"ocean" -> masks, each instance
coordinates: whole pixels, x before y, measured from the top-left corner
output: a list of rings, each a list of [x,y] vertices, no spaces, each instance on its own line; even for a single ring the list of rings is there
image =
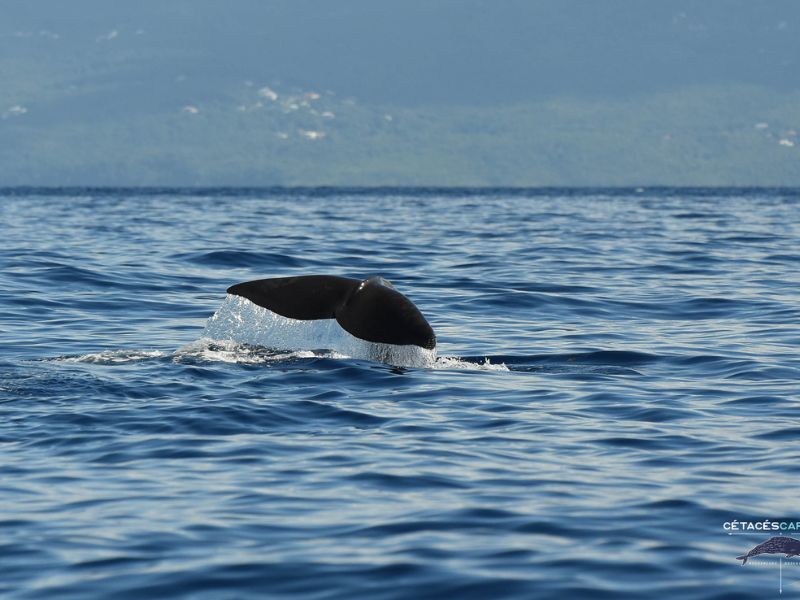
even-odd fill
[[[800,189],[43,189],[0,189],[0,596],[11,599],[78,598],[528,599],[551,598],[749,599],[800,595],[800,559],[781,552],[738,558],[772,537],[800,534],[800,327]],[[273,347],[246,336],[260,326],[246,310],[233,319],[226,288],[248,280],[313,274],[386,278],[421,310],[439,337],[435,358],[416,366],[387,364],[348,352],[334,328],[309,342],[289,324]]]

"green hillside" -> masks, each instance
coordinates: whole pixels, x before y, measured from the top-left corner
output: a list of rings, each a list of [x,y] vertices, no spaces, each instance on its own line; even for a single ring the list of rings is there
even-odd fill
[[[517,186],[741,185],[800,186],[800,93],[780,93],[753,86],[702,86],[626,99],[539,99],[496,107],[367,105],[346,97],[340,90],[304,89],[267,80],[200,86],[179,77],[170,79],[169,93],[148,94],[149,82],[136,80],[135,65],[142,60],[142,52],[88,60],[27,58],[18,54],[0,58],[0,165],[0,185],[494,185]]]

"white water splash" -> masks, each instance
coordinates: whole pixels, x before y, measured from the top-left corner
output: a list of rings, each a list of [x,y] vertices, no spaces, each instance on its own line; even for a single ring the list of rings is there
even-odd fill
[[[79,356],[63,356],[54,358],[49,360],[60,362],[73,362],[80,363],[101,364],[124,363],[149,360],[164,357],[169,355],[161,351],[117,350],[109,350],[101,352]]]
[[[188,360],[199,360],[205,362],[221,362],[237,364],[259,364],[284,361],[292,359],[327,358],[347,358],[334,352],[318,352],[302,350],[297,351],[273,350],[264,347],[228,340],[219,341],[202,336],[200,339],[184,346],[175,351],[173,355],[173,362],[179,363]]]
[[[438,357],[434,368],[439,369],[456,369],[507,372],[511,370],[504,364],[491,364],[489,357],[485,358],[483,363],[479,363],[467,361],[458,357],[448,356]]]
[[[294,352],[290,356],[297,356],[296,351],[312,352],[312,356],[332,356],[329,352],[318,352],[322,350],[332,351],[337,357],[361,359],[398,366],[436,368],[436,351],[425,349],[412,345],[395,345],[369,342],[355,337],[344,331],[334,319],[304,321],[287,318],[259,306],[240,296],[228,295],[220,308],[208,321],[202,337],[219,343],[230,342]]]
[[[300,321],[283,317],[257,305],[242,297],[229,295],[214,315],[209,318],[201,338],[178,349],[172,355],[161,351],[111,350],[79,356],[66,356],[49,359],[55,361],[97,364],[114,364],[143,361],[167,357],[178,363],[194,360],[240,364],[265,364],[295,359],[328,358],[338,359],[349,358],[361,359],[398,366],[445,370],[510,371],[505,364],[492,364],[487,357],[483,363],[468,361],[455,356],[436,356],[436,350],[428,350],[413,345],[401,346],[368,342],[355,337],[343,330],[335,320]]]

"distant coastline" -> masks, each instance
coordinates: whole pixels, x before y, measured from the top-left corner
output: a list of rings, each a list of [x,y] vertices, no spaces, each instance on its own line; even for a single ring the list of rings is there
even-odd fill
[[[472,197],[505,195],[518,198],[587,196],[628,197],[656,194],[660,197],[680,196],[705,197],[800,196],[800,186],[661,186],[627,187],[567,186],[520,187],[483,186],[320,186],[151,186],[147,187],[123,186],[0,186],[0,196],[85,197],[89,196],[122,198],[131,197],[165,196],[194,198],[201,197],[312,197],[326,198],[335,195],[358,196],[406,196],[418,198],[450,196],[457,197]]]
[[[406,107],[370,106],[304,91],[284,99],[271,88],[252,89],[249,105],[231,89],[230,98],[202,104],[112,112],[106,116],[78,118],[60,110],[74,92],[49,98],[47,102],[11,105],[15,110],[0,120],[0,133],[6,141],[0,149],[0,185],[178,187],[263,186],[562,187],[710,186],[800,187],[800,94],[772,92],[760,87],[719,85],[661,93],[634,100],[545,100],[505,107],[446,106]]]

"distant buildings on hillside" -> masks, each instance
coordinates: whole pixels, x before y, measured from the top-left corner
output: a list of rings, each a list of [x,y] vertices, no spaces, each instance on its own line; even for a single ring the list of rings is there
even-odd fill
[[[25,106],[16,105],[11,107],[3,113],[2,118],[5,119],[12,117],[17,117],[22,115],[28,112],[28,110]]]

